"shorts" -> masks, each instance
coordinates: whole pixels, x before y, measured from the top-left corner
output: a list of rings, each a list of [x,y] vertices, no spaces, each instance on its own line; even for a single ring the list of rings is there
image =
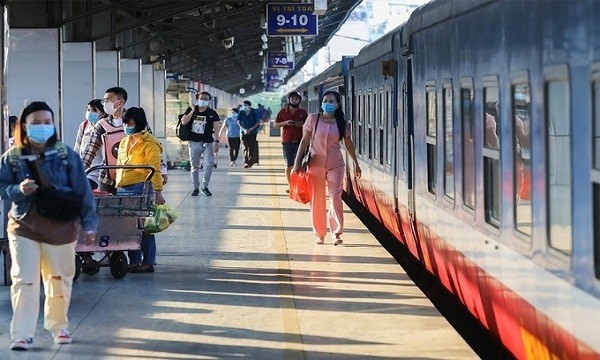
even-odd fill
[[[300,142],[294,142],[292,143],[283,143],[283,155],[286,162],[286,166],[289,167],[293,167],[294,165],[296,154],[298,150]]]

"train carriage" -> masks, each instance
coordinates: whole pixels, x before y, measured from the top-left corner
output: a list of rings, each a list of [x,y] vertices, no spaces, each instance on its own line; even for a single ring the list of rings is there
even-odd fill
[[[600,14],[600,8],[592,1],[561,1],[547,2],[486,0],[478,1],[432,1],[414,12],[408,22],[362,50],[352,61],[346,80],[348,96],[346,110],[353,123],[353,136],[364,178],[348,178],[347,193],[360,203],[399,240],[433,274],[518,358],[600,358],[600,341],[593,330],[599,316],[600,281],[600,221],[596,220],[600,206],[600,110],[600,27],[595,20]]]

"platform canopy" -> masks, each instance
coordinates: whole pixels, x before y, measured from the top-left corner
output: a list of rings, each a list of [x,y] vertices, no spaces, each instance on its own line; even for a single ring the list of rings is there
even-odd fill
[[[285,37],[267,36],[267,49],[262,48],[267,5],[274,1],[250,1],[154,0],[27,0],[8,0],[10,28],[53,27],[63,27],[63,41],[95,41],[97,50],[119,50],[122,58],[136,58],[163,68],[175,78],[198,81],[232,93],[236,93],[243,87],[247,96],[264,90],[262,72],[268,51],[285,51]],[[289,71],[284,81],[298,71],[329,39],[342,24],[361,0],[328,0],[320,2],[328,4],[324,14],[318,16],[318,35],[300,37],[302,51],[295,53],[295,68]],[[232,47],[226,50],[223,39],[234,38]],[[297,1],[281,1],[280,3],[301,3]]]

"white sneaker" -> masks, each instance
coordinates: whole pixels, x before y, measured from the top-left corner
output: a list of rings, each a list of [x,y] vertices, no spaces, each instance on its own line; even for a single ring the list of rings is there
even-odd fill
[[[32,347],[33,339],[31,338],[27,338],[25,339],[18,339],[13,342],[10,347],[11,350],[28,350]]]
[[[68,330],[66,329],[62,329],[57,334],[53,333],[54,341],[55,344],[68,344],[72,343],[72,339],[70,334]]]

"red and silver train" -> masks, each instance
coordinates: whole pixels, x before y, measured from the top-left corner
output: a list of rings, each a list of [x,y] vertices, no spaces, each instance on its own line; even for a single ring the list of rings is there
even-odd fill
[[[303,94],[303,107],[316,113],[322,92],[334,89],[342,94],[345,112],[352,124],[352,132],[363,175],[358,181],[348,173],[346,192],[372,214],[408,251],[469,309],[471,313],[519,359],[600,359],[600,115],[600,5],[596,0],[561,1],[451,0],[430,2],[416,10],[405,24],[375,41],[353,58],[345,58],[296,90]]]

